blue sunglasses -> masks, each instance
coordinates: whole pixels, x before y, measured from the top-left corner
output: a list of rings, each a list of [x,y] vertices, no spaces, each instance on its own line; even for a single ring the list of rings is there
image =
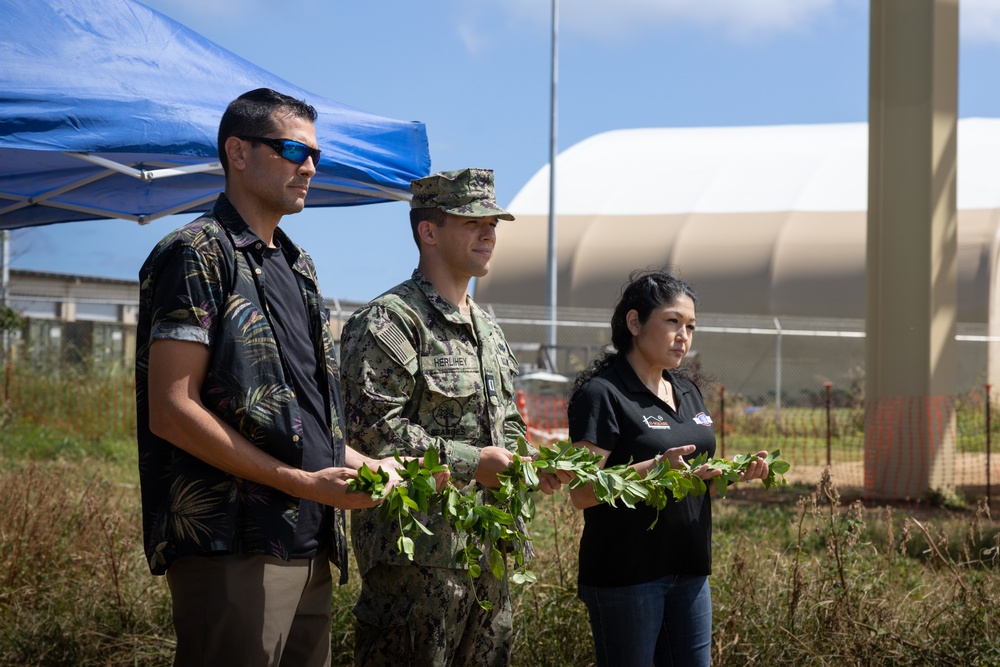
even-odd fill
[[[308,157],[312,158],[313,166],[318,168],[321,151],[318,149],[310,147],[300,142],[288,139],[259,137],[260,136],[238,136],[239,139],[254,142],[258,142],[266,145],[270,147],[282,157],[296,164],[303,164]]]

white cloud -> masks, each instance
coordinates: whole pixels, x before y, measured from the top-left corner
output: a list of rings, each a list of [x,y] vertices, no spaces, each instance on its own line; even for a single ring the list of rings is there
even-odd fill
[[[488,46],[491,41],[488,36],[488,32],[481,29],[472,21],[468,21],[462,20],[457,27],[459,37],[468,52],[472,55],[476,55],[482,53]]]
[[[1000,43],[1000,0],[960,0],[959,6],[960,28],[961,37],[970,41],[983,42],[995,42]]]
[[[744,37],[765,35],[796,30],[830,13],[837,4],[857,4],[852,0],[615,0],[565,0],[559,3],[560,23],[564,27],[594,34],[618,35],[634,29],[682,23],[718,28],[729,34]],[[519,16],[549,22],[551,14],[551,3],[538,0],[498,0]],[[996,0],[980,0],[987,3]]]

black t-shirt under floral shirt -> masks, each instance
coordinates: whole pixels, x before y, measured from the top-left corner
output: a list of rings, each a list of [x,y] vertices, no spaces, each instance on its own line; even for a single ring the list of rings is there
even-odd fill
[[[303,429],[302,469],[309,472],[331,467],[333,458],[328,418],[329,407],[319,389],[322,385],[324,368],[319,365],[314,346],[307,334],[309,326],[306,308],[289,259],[279,247],[264,250],[262,283],[271,322],[290,373],[299,406]],[[313,557],[319,549],[329,545],[329,521],[325,507],[313,501],[304,499],[300,501],[295,537],[291,557]]]

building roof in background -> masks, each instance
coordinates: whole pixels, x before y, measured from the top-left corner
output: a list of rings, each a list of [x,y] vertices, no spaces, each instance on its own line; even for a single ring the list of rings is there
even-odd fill
[[[863,211],[867,209],[868,123],[833,124],[731,127],[624,129],[595,135],[567,149],[557,157],[556,207],[558,215],[630,215],[799,211],[818,212]],[[1000,209],[1000,119],[971,118],[958,120],[958,209]],[[547,166],[538,171],[514,198],[508,209],[519,215],[547,215],[549,203],[549,170]]]
[[[699,294],[703,312],[773,316],[865,318],[868,163],[866,123],[824,125],[622,130],[596,135],[566,150],[557,159],[556,200],[559,256],[558,299],[559,306],[611,308],[632,270],[664,267],[688,281]],[[988,322],[990,285],[994,274],[994,248],[1000,246],[1000,119],[963,119],[958,122],[958,300],[959,322]],[[548,167],[537,172],[507,207],[518,219],[499,226],[497,248],[489,274],[476,282],[477,301],[543,306],[547,299]]]

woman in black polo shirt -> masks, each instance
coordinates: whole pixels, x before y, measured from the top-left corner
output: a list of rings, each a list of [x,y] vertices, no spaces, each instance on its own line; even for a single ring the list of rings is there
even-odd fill
[[[712,611],[708,577],[711,571],[711,496],[687,496],[662,510],[654,530],[647,530],[656,517],[656,510],[641,504],[634,509],[599,504],[590,485],[571,491],[574,506],[584,510],[585,524],[579,554],[579,595],[588,608],[598,665],[709,665]],[[601,465],[630,464],[643,476],[664,458],[675,468],[688,467],[685,460],[704,452],[714,457],[715,443],[712,421],[697,385],[679,365],[689,350],[695,327],[696,294],[682,281],[662,272],[646,272],[630,277],[611,319],[613,350],[598,359],[574,381],[569,407],[569,434],[573,442],[603,456]],[[766,452],[760,452],[743,477],[747,481],[767,476]],[[702,467],[694,472],[706,480],[721,473]]]

